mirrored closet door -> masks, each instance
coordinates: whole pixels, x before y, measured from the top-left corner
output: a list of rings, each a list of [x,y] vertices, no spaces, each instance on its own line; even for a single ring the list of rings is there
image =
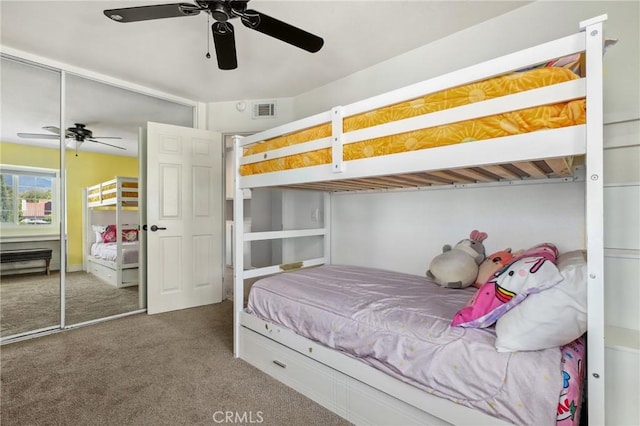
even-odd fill
[[[0,247],[1,251],[0,302],[0,337],[18,336],[31,332],[60,328],[60,281],[60,222],[62,201],[60,187],[60,141],[58,129],[60,125],[61,85],[61,72],[55,70],[7,57],[1,57],[1,89],[0,186]]]
[[[192,127],[193,123],[193,107],[157,98],[80,76],[68,74],[66,80],[66,117],[69,135],[66,145],[67,242],[66,307],[66,324],[75,325],[146,309],[145,280],[140,276],[145,259],[143,236],[139,228],[144,215],[143,184],[140,178],[141,154],[139,147],[140,130],[150,121]]]
[[[193,128],[195,103],[152,96],[91,78],[2,55],[2,121],[0,147],[0,202],[0,241],[2,252],[0,288],[1,340],[6,342],[36,333],[81,325],[143,311],[147,307],[143,273],[145,261],[142,236],[139,226],[145,216],[143,184],[139,178],[141,170],[146,170],[143,153],[139,153],[139,142],[148,121]]]

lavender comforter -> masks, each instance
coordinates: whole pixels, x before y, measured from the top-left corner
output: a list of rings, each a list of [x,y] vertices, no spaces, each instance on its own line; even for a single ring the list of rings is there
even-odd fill
[[[115,243],[92,243],[90,250],[90,254],[96,258],[109,261],[116,262],[117,260],[117,244]],[[137,243],[124,242],[122,252],[123,260],[122,264],[125,265],[134,264],[139,262],[139,258],[138,254],[139,248]]]
[[[265,278],[255,283],[250,292],[247,311],[263,319],[288,328],[303,336],[345,353],[430,393],[517,424],[555,425],[559,393],[563,387],[561,353],[557,348],[530,352],[498,353],[494,347],[495,329],[469,329],[449,326],[454,314],[468,302],[476,289],[446,289],[430,282],[424,277],[362,267],[327,265]]]

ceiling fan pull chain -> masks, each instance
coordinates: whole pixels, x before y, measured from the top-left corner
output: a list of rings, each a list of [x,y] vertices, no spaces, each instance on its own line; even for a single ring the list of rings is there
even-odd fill
[[[210,41],[209,32],[210,24],[209,26],[210,19],[209,21],[209,16],[207,16],[207,33],[206,37],[207,41],[207,49],[206,58],[209,59],[211,58],[210,51]]]

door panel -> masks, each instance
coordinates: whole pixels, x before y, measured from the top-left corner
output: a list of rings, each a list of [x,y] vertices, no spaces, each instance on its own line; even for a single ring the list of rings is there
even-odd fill
[[[222,298],[222,171],[222,150],[220,133],[153,123],[148,123],[148,216],[147,220],[148,228],[148,310],[150,314],[220,302]],[[153,225],[159,228],[155,231],[151,230]]]

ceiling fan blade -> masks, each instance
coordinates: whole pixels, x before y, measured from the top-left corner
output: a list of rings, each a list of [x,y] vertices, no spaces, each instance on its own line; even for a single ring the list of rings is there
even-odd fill
[[[58,127],[54,126],[44,126],[43,129],[51,132],[57,135],[60,135],[60,130]],[[68,128],[65,132],[65,137],[67,138],[74,137],[74,133],[70,131]]]
[[[41,128],[48,131],[49,131],[58,135],[60,135],[60,130],[58,127],[52,126],[45,126]]]
[[[253,10],[246,10],[241,17],[242,23],[247,27],[305,50],[312,53],[318,52],[322,48],[324,41],[322,38],[269,16]]]
[[[221,70],[229,70],[237,68],[237,58],[235,44],[234,28],[229,22],[215,22],[212,26],[212,31],[218,66]]]
[[[28,139],[59,139],[60,137],[59,135],[47,134],[24,133],[17,133],[18,137]]]
[[[107,136],[103,137],[101,136],[92,136],[91,140],[92,139],[122,139],[122,137],[111,136],[111,137]]]
[[[104,15],[114,21],[124,23],[175,17],[192,16],[199,14],[200,10],[196,5],[188,3],[176,3],[172,4],[167,4],[143,6],[115,9],[104,10]]]
[[[115,148],[121,149],[122,150],[126,150],[126,148],[110,144],[93,139],[87,139],[85,140],[89,141],[105,145]]]

